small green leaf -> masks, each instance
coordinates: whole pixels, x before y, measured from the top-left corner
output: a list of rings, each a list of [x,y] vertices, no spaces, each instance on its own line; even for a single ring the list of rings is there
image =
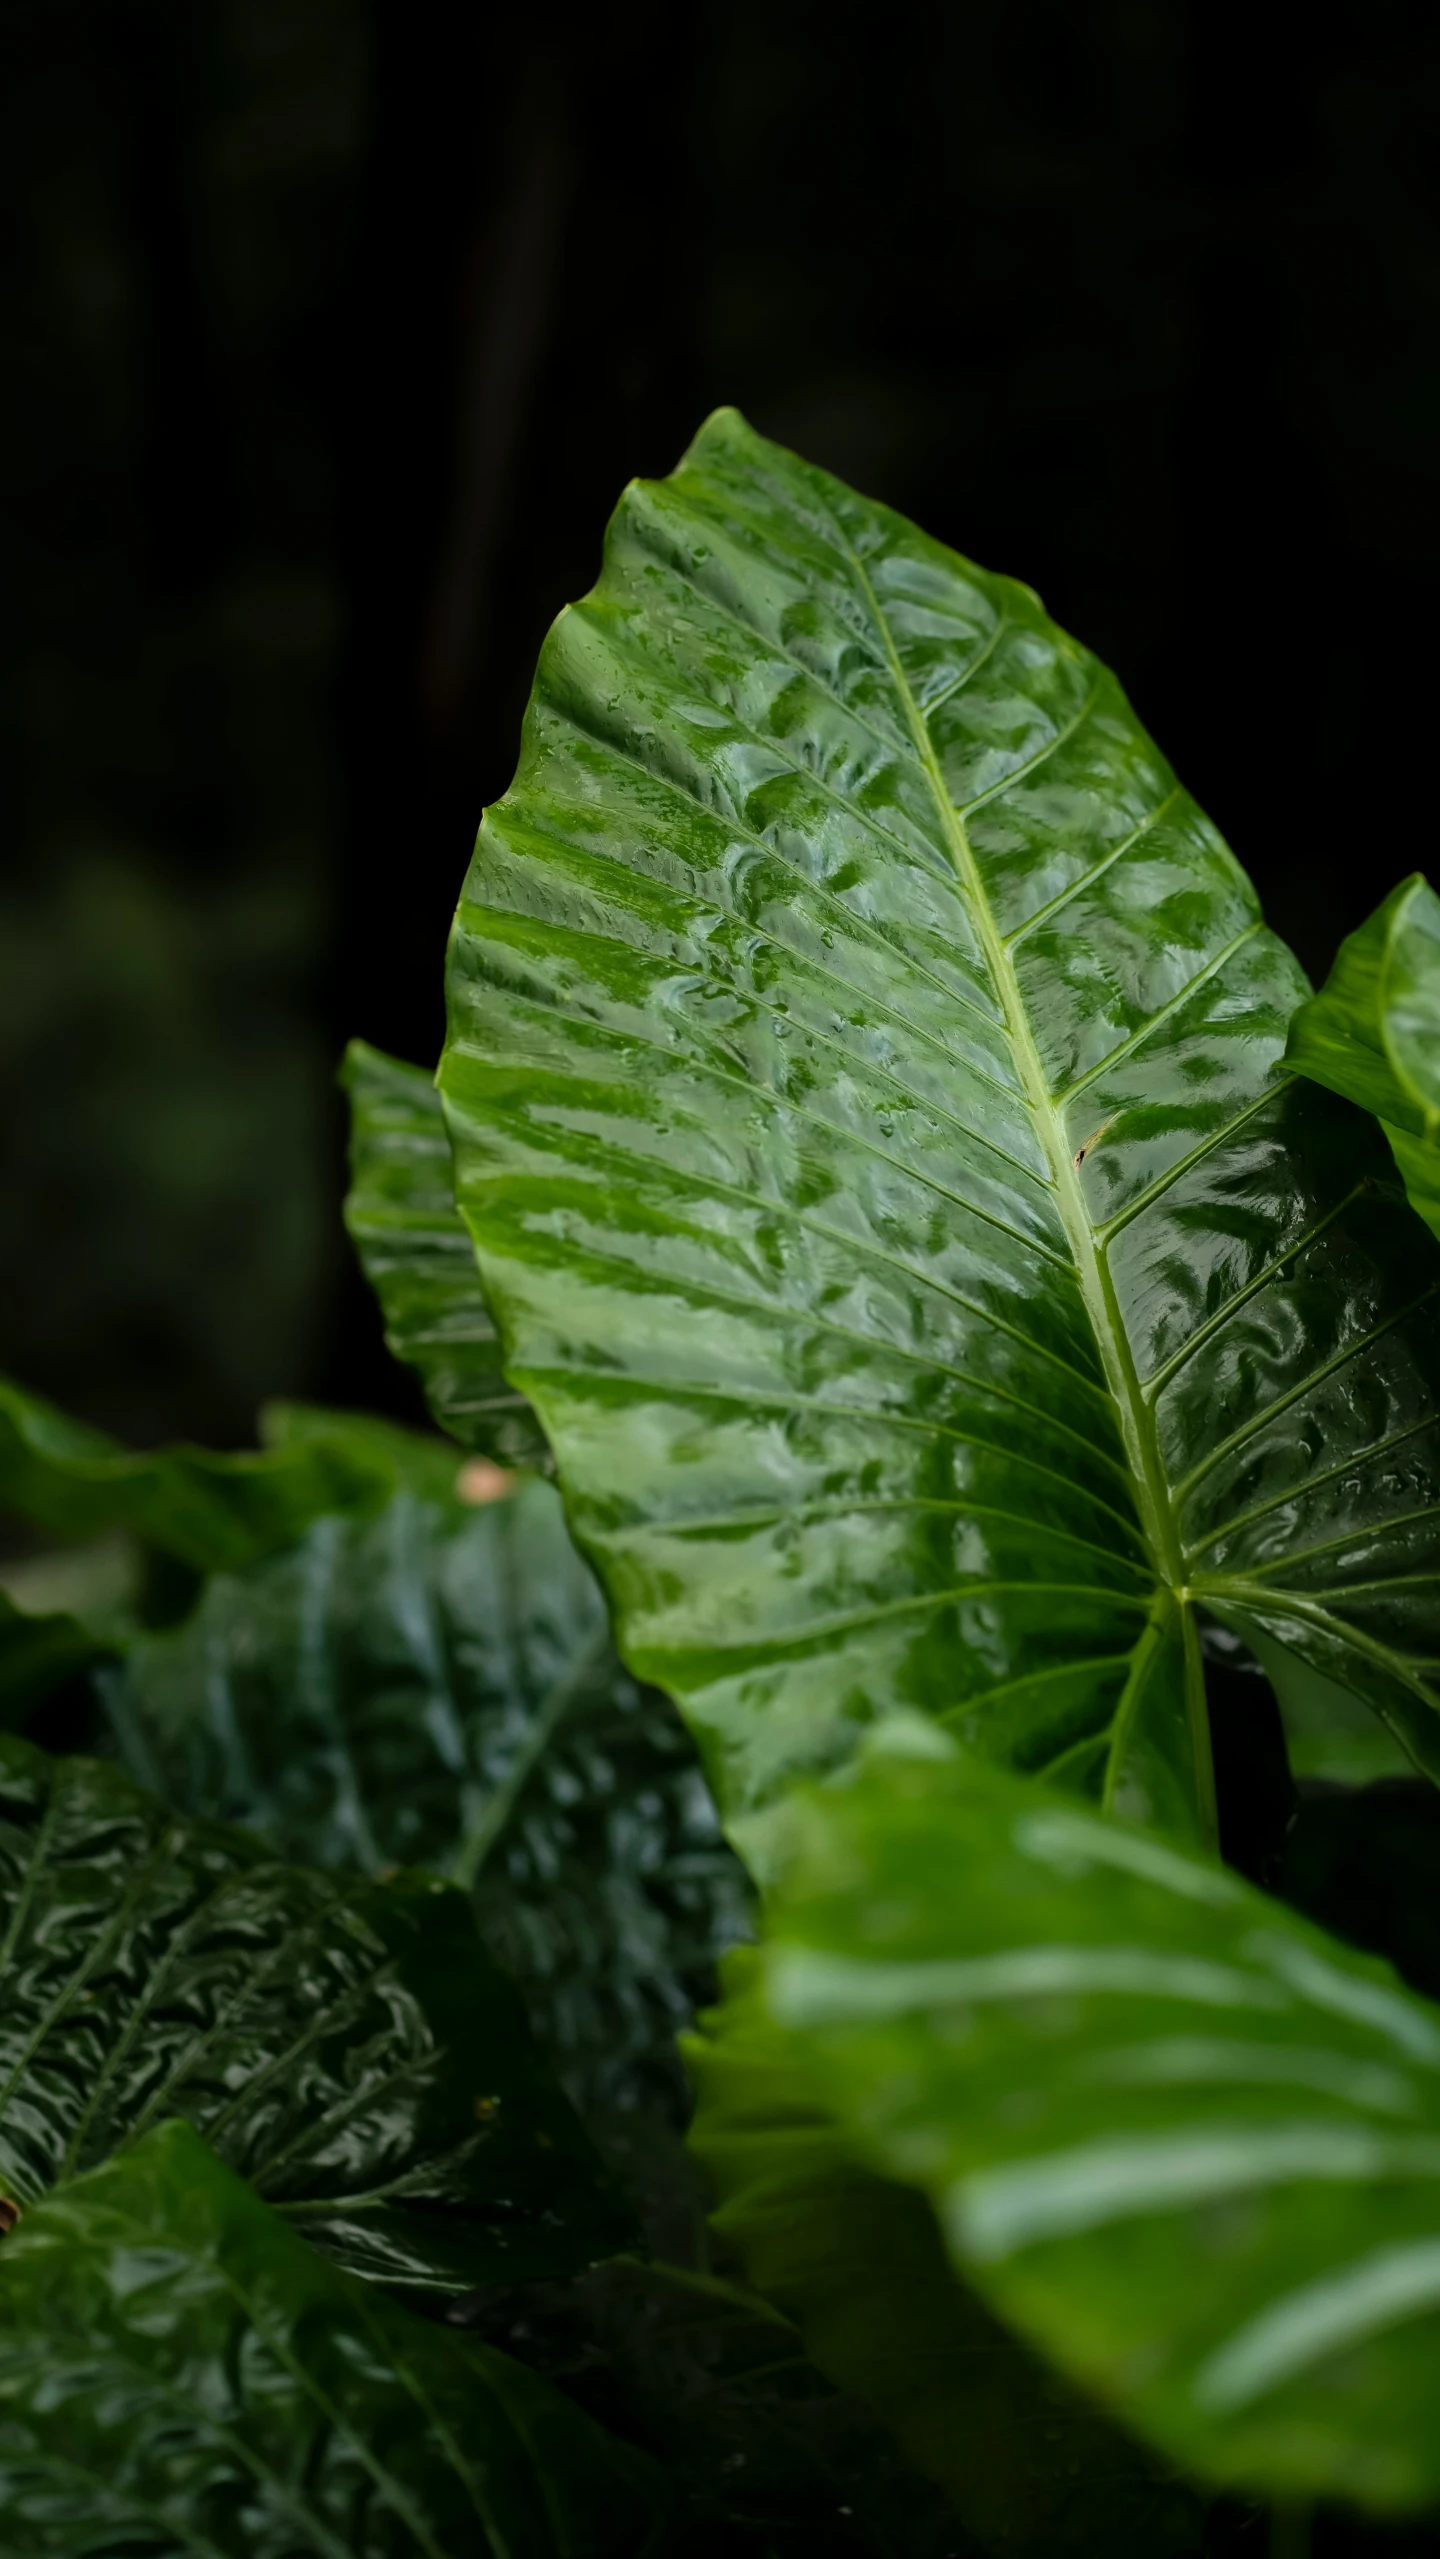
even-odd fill
[[[1023,2336],[1191,2473],[1281,2499],[1332,2497],[1382,2511],[1415,2511],[1440,2497],[1440,2236],[1440,2010],[1401,1986],[1388,1965],[1353,1951],[1212,1862],[958,1754],[948,1762],[876,1758],[849,1787],[809,1793],[788,1806],[788,1860],[762,1967],[768,2025],[866,2164],[928,2195],[956,2265]]]
[[[547,1446],[526,1400],[505,1381],[500,1344],[481,1289],[473,1244],[455,1205],[451,1149],[433,1076],[356,1040],[347,1049],[342,1075],[351,1103],[351,1186],[345,1209],[346,1224],[383,1311],[388,1347],[418,1373],[435,1420],[464,1444],[504,1464],[548,1465]]]
[[[748,1949],[726,1967],[727,2002],[685,2047],[699,2102],[691,2142],[718,2204],[713,2228],[736,2251],[748,2280],[795,2321],[814,2364],[838,2387],[868,2402],[919,2471],[938,2482],[969,2532],[986,2548],[1030,2559],[1190,2559],[1200,2544],[1195,2499],[1164,2465],[1119,2433],[1019,2343],[953,2272],[924,2196],[871,2173],[848,2153],[835,2119],[819,2099],[809,2057],[773,2032],[753,1995],[755,1955]]]
[[[326,1512],[377,1510],[396,1485],[395,1450],[385,1453],[366,1431],[352,1426],[361,1417],[331,1416],[329,1430],[315,1428],[276,1448],[229,1456],[183,1446],[152,1453],[133,1454],[105,1435],[71,1420],[43,1400],[0,1378],[0,1511],[9,1510],[64,1538],[88,1538],[121,1528],[201,1571],[234,1567],[292,1541],[312,1519]]]
[[[0,1590],[0,1729],[12,1728],[23,1722],[30,1709],[69,1678],[101,1656],[106,1648],[102,1641],[72,1615],[62,1612],[31,1613],[18,1607]]]
[[[624,2242],[627,2230],[577,2122],[535,2057],[515,1990],[482,1956],[464,1897],[431,1879],[401,1875],[388,1884],[347,1883],[280,1862],[244,1834],[178,1819],[114,1768],[79,1758],[53,1760],[15,1738],[0,1738],[0,2184],[25,2205],[177,2114],[194,2121],[225,2159],[341,2262],[369,2277],[456,2291],[480,2282],[572,2269]]]
[[[209,2151],[190,2125],[175,2121],[26,2214],[0,2250],[0,2504],[7,2547],[34,2559],[85,2559],[104,2551],[152,2559],[603,2559],[641,2559],[658,2548],[666,2507],[659,2476],[524,2366],[453,2330],[420,2319],[325,2262]]]
[[[1383,1124],[1411,1202],[1433,1233],[1440,1237],[1440,900],[1419,872],[1397,886],[1364,925],[1343,941],[1330,976],[1321,992],[1299,1008],[1291,1026],[1285,1058],[1290,1066],[1374,1113]]]
[[[1139,724],[1114,677],[1020,585],[976,566],[719,411],[666,482],[631,484],[610,524],[601,579],[544,642],[512,789],[485,817],[451,939],[443,1092],[464,1213],[513,1382],[529,1395],[554,1450],[574,1529],[607,1583],[626,1660],[677,1696],[701,1742],[724,1816],[762,1863],[756,1820],[799,1775],[845,1763],[870,1719],[917,1710],[994,1760],[1198,1839],[1214,1832],[1213,1786],[1195,1607],[1272,1638],[1373,1706],[1423,1764],[1440,1774],[1440,1265],[1399,1194],[1374,1123],[1280,1064],[1303,973],[1263,920],[1250,882]]]
[[[585,2111],[679,2099],[673,2036],[712,1990],[714,1957],[747,1929],[747,1893],[736,1859],[724,1842],[688,1736],[669,1702],[632,1680],[615,1657],[599,1588],[569,1540],[557,1492],[531,1477],[503,1499],[469,1510],[398,1495],[375,1521],[320,1520],[291,1552],[212,1581],[187,1625],[137,1644],[106,1690],[120,1744],[135,1775],[192,1813],[259,1826],[285,1853],[328,1868],[421,1865],[454,1875],[472,1890],[485,1942],[521,1983],[540,2040]]]

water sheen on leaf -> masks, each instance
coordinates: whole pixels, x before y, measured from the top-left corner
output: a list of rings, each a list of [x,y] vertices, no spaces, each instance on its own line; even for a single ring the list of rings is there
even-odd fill
[[[549,1461],[544,1439],[524,1398],[505,1382],[498,1338],[483,1295],[470,1238],[455,1206],[450,1144],[433,1076],[356,1040],[347,1049],[342,1075],[351,1106],[350,1188],[345,1207],[346,1225],[383,1311],[387,1343],[395,1356],[417,1371],[435,1420],[459,1441],[502,1463],[540,1465]]]
[[[180,1819],[111,1766],[79,1758],[52,1759],[16,1738],[0,1738],[0,2188],[24,2205],[131,2144],[157,2122],[182,2115],[199,2127],[224,2159],[340,2262],[367,2277],[459,2292],[478,2282],[573,2270],[626,2241],[629,2227],[572,2112],[535,2055],[515,1989],[483,1956],[464,1897],[430,1878],[401,1875],[386,1885],[345,1881],[284,1864],[245,1834]]]
[[[985,572],[720,411],[666,482],[632,484],[611,523],[598,587],[560,617],[542,649],[515,784],[484,821],[452,935],[442,1084],[464,1212],[507,1359],[553,1446],[577,1533],[603,1573],[630,1664],[682,1700],[732,1823],[779,1798],[798,1773],[844,1762],[870,1718],[916,1708],[984,1755],[1197,1838],[1213,1831],[1213,1793],[1194,1602],[1272,1637],[1385,1714],[1415,1756],[1440,1770],[1440,1459],[1437,1273],[1370,1122],[1279,1064],[1303,974],[1263,921],[1247,878],[1140,726],[1114,678],[1017,583]]]
[[[103,2552],[167,2559],[297,2559],[302,2551],[329,2559],[647,2559],[663,2535],[665,2499],[657,2474],[524,2367],[453,2330],[422,2320],[328,2264],[208,2150],[189,2124],[173,2122],[28,2213],[0,2252],[0,2504],[7,2547],[32,2559],[86,2559]]]
[[[1440,2441],[1433,2422],[1440,2338],[1440,2010],[1404,1987],[1387,1964],[1355,1952],[1212,1862],[959,1754],[947,1763],[875,1759],[847,1788],[808,1791],[787,1807],[788,1864],[774,1898],[757,2034],[774,2038],[867,2164],[924,2191],[959,2268],[1021,2334],[1192,2473],[1278,2498],[1333,2497],[1384,2512],[1422,2509],[1440,2496]]]
[[[257,1826],[289,1856],[375,1874],[400,1863],[457,1875],[471,1890],[485,1943],[521,1984],[536,2030],[575,2100],[588,2112],[680,2098],[672,2039],[712,1990],[714,1958],[747,1929],[747,1888],[723,1838],[688,1735],[668,1701],[639,1686],[615,1658],[599,1589],[568,1537],[557,1492],[535,1478],[479,1509],[398,1495],[376,1521],[321,1520],[292,1551],[211,1583],[187,1625],[138,1644],[107,1690],[115,1728],[133,1773],[191,1812]]]

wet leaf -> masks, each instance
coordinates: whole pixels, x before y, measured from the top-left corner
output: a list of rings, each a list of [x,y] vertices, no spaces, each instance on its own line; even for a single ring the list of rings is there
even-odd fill
[[[328,2264],[207,2149],[190,2125],[175,2121],[49,2199],[0,2244],[0,2501],[9,2546],[37,2559],[140,2552],[157,2559],[298,2559],[637,2559],[659,2549],[666,2501],[658,2475],[523,2366],[455,2331],[420,2319]]]
[[[368,2277],[458,2292],[477,2282],[571,2270],[625,2243],[630,2229],[578,2124],[534,2052],[515,1989],[483,1956],[464,1896],[430,1878],[402,1875],[380,1885],[336,1879],[283,1863],[245,1834],[179,1818],[112,1767],[80,1758],[53,1759],[12,1737],[0,1737],[0,2187],[25,2205],[132,2143],[158,2122],[183,2115],[200,2128],[225,2160],[339,2261]]]

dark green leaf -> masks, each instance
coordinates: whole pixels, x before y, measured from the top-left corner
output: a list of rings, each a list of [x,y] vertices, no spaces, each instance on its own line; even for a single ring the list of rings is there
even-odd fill
[[[928,2195],[957,2265],[1021,2333],[1192,2472],[1278,2497],[1332,2496],[1383,2511],[1421,2508],[1440,2496],[1440,2442],[1433,2416],[1440,2362],[1440,2011],[1399,1984],[1389,1966],[1352,1951],[1221,1867],[959,1755],[875,1759],[848,1788],[808,1793],[787,1807],[788,1860],[764,1964],[765,2034],[775,2034],[865,2161]]]
[[[1435,1235],[1440,1236],[1440,900],[1418,872],[1397,887],[1365,924],[1343,942],[1327,985],[1295,1014],[1287,1047],[1287,1062],[1304,1074],[1372,1111],[1380,1120],[1402,1174],[1410,1201]]]
[[[691,2140],[717,2198],[714,2228],[735,2249],[748,2279],[795,2320],[812,2360],[837,2386],[868,2401],[917,2468],[940,2484],[963,2523],[984,2547],[1024,2559],[1186,2559],[1198,2549],[1198,2512],[1192,2495],[1026,2351],[953,2273],[925,2198],[856,2164],[823,2102],[804,2051],[791,2052],[740,1990],[752,1978],[750,1950],[726,1968],[731,1997],[687,2050],[700,2101]]]
[[[485,1940],[523,1986],[536,2030],[586,2111],[679,2096],[672,2038],[711,1989],[713,1958],[746,1929],[746,1893],[736,1859],[724,1843],[690,1741],[672,1707],[626,1675],[613,1653],[599,1589],[568,1538],[558,1494],[533,1477],[490,1506],[449,1511],[402,1493],[372,1522],[321,1520],[291,1552],[211,1583],[187,1626],[138,1644],[108,1693],[120,1742],[133,1772],[191,1812],[257,1825],[290,1856],[375,1873],[400,1862],[454,1873],[473,1890]]]
[[[7,2548],[35,2559],[302,2559],[640,2559],[659,2548],[664,2500],[656,2475],[533,2373],[458,2332],[421,2320],[327,2264],[211,2153],[190,2126],[176,2121],[27,2214],[0,2253],[0,2504]]]
[[[621,2259],[591,2270],[568,2284],[527,2285],[467,2305],[465,2316],[488,2339],[556,2380],[594,2416],[661,2462],[684,2514],[679,2547],[711,2559],[983,2559],[983,2553],[936,2488],[907,2466],[863,2402],[828,2387],[806,2357],[794,2326],[765,2301],[732,2282],[675,2266]],[[1152,2542],[1145,2559],[1165,2559]]]
[[[102,1654],[105,1646],[79,1621],[65,1612],[33,1614],[18,1608],[0,1591],[0,1729],[16,1727],[36,1703]]]
[[[554,1447],[576,1530],[606,1579],[628,1661],[677,1695],[701,1738],[727,1820],[772,1802],[797,1772],[844,1762],[868,1718],[916,1707],[984,1754],[1202,1837],[1214,1815],[1194,1600],[1275,1640],[1378,1707],[1424,1761],[1440,1770],[1439,1272],[1371,1122],[1278,1065],[1303,978],[1229,853],[1143,732],[1114,679],[1015,582],[987,574],[719,412],[669,481],[631,485],[610,527],[601,582],[544,644],[514,786],[484,822],[452,937],[443,1088],[465,1214],[507,1357]]]
[[[498,1338],[481,1290],[473,1246],[455,1205],[450,1145],[433,1076],[355,1040],[347,1050],[343,1074],[351,1105],[350,1189],[345,1210],[347,1227],[383,1311],[389,1348],[418,1373],[435,1420],[464,1444],[503,1463],[547,1464],[547,1447],[525,1399],[505,1382]]]
[[[230,1456],[186,1447],[135,1454],[0,1378],[0,1510],[12,1511],[61,1537],[86,1538],[121,1528],[202,1571],[231,1568],[293,1540],[311,1520],[326,1512],[377,1510],[395,1487],[398,1443],[412,1436],[391,1430],[387,1441],[374,1437],[386,1428],[349,1415],[313,1416],[314,1426],[273,1448]]]
[[[482,1956],[464,1897],[432,1879],[401,1875],[388,1884],[348,1883],[281,1863],[246,1835],[176,1818],[115,1769],[80,1758],[52,1760],[15,1738],[0,1738],[0,2183],[23,2203],[104,2159],[168,2116],[188,2116],[231,2164],[341,2262],[368,2276],[447,2289],[576,2267],[624,2242],[626,2230],[578,2124],[534,2055],[515,1990]]]

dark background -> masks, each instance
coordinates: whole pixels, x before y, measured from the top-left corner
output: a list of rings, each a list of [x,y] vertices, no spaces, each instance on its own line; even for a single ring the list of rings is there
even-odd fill
[[[1397,876],[1431,865],[1440,273],[1440,14],[1384,1],[1283,14],[1211,0],[990,0],[845,13],[790,0],[685,8],[484,10],[412,0],[36,0],[8,17],[0,106],[5,222],[0,980],[0,1366],[125,1434],[243,1440],[267,1391],[408,1407],[339,1230],[344,1125],[330,1079],[350,1032],[428,1062],[440,1044],[442,943],[482,804],[507,785],[534,654],[550,616],[593,580],[604,518],[628,475],[668,470],[704,412],[722,399],[988,564],[1023,575],[1118,671],[1313,972]]]

